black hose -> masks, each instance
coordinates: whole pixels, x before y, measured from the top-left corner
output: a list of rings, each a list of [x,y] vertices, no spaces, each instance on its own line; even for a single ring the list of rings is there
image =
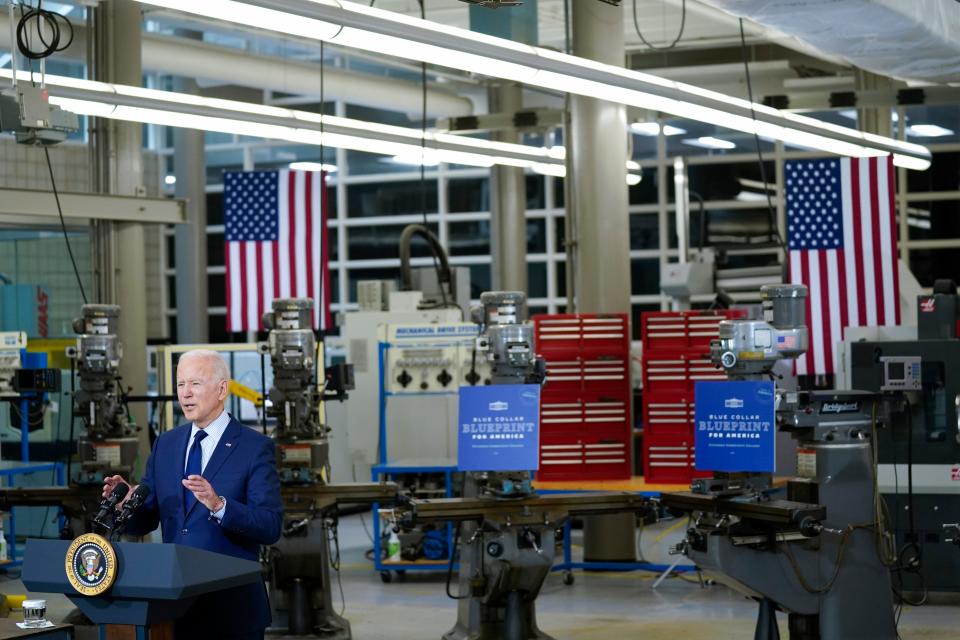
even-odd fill
[[[401,290],[408,291],[413,289],[411,263],[411,242],[414,236],[419,236],[426,240],[433,254],[440,264],[436,265],[438,282],[442,293],[444,284],[450,285],[452,279],[448,259],[445,251],[436,236],[425,226],[418,224],[412,224],[405,227],[402,232],[399,243],[401,276]]]
[[[58,52],[63,51],[70,47],[74,39],[74,30],[71,22],[66,17],[54,12],[42,9],[42,0],[39,0],[36,8],[31,8],[22,15],[16,27],[16,38],[18,51],[27,59],[36,60],[46,58]],[[34,50],[30,47],[28,31],[31,27],[31,22],[35,22],[35,31],[44,48],[39,50]],[[61,22],[65,25],[68,33],[67,39],[61,44],[63,33],[61,26]],[[51,33],[49,43],[44,37],[44,22]]]

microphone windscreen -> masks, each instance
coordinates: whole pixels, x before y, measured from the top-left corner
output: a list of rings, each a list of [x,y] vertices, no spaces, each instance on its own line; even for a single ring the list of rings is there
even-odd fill
[[[111,500],[115,502],[119,502],[125,497],[129,490],[129,486],[127,484],[120,482],[113,490],[111,494]]]

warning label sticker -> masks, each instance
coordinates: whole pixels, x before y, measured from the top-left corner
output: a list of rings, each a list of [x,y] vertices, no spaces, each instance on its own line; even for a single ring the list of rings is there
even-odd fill
[[[798,476],[808,478],[816,478],[816,450],[812,449],[797,449],[797,472]]]

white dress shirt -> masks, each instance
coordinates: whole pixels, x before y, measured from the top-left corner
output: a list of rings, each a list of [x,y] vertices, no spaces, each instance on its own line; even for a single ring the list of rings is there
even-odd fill
[[[200,441],[201,451],[201,476],[206,467],[231,419],[228,413],[224,410],[221,414],[202,430],[208,435]],[[193,445],[195,436],[201,430],[194,422],[192,426],[184,462],[184,473],[189,459],[189,452]],[[217,520],[221,520],[225,511],[226,501],[224,498],[224,505],[218,512],[211,512],[211,516]]]

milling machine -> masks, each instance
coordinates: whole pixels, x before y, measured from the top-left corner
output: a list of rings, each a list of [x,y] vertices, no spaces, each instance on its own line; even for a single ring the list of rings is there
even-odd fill
[[[709,575],[760,602],[755,640],[779,639],[775,613],[779,610],[789,613],[789,636],[794,640],[896,640],[890,572],[893,559],[877,479],[876,429],[900,419],[901,397],[856,391],[787,392],[777,389],[775,397],[775,424],[798,440],[798,477],[788,481],[786,501],[768,497],[769,479],[740,474],[718,474],[713,478],[695,481],[691,492],[663,495],[662,504],[675,512],[690,514],[691,525],[678,549]],[[766,380],[777,361],[796,358],[808,348],[808,336],[805,321],[806,286],[774,285],[762,287],[765,320],[733,320],[720,323],[720,339],[712,344],[711,359],[735,380]]]
[[[447,594],[458,601],[458,614],[455,626],[443,636],[443,640],[550,640],[537,626],[535,603],[544,581],[551,570],[557,542],[555,533],[573,515],[588,515],[627,512],[649,512],[652,508],[649,499],[630,493],[608,493],[542,496],[533,491],[529,470],[488,472],[467,472],[464,484],[464,498],[410,499],[395,510],[394,517],[401,526],[449,521],[457,522],[459,557],[459,575],[456,594],[451,594],[448,574]],[[544,380],[544,361],[536,356],[532,326],[526,323],[526,297],[521,292],[486,292],[481,295],[481,306],[473,318],[482,325],[476,348],[491,362],[493,385],[538,384]]]
[[[86,304],[81,308],[82,316],[74,320],[73,328],[78,335],[76,345],[66,348],[66,354],[71,361],[71,380],[79,380],[79,388],[72,389],[73,416],[83,420],[85,433],[76,439],[80,467],[74,470],[72,458],[68,463],[68,486],[36,487],[0,487],[0,511],[15,506],[60,506],[67,521],[60,535],[64,540],[95,529],[94,515],[100,502],[104,477],[118,474],[134,481],[134,468],[138,454],[137,426],[130,422],[125,403],[135,398],[126,394],[122,388],[119,367],[122,356],[122,346],[117,335],[120,309],[117,305]]]
[[[960,559],[951,541],[958,539],[942,528],[945,520],[955,521],[960,515],[960,495],[957,490],[960,473],[960,340],[960,296],[955,283],[949,280],[936,280],[932,293],[920,295],[917,300],[916,335],[910,338],[850,340],[847,345],[849,356],[849,379],[854,387],[870,391],[899,390],[909,399],[910,418],[902,429],[885,431],[879,438],[879,485],[891,516],[891,524],[896,540],[898,562],[905,568],[895,574],[896,583],[903,591],[916,592],[960,591]]]
[[[136,428],[130,421],[126,408],[119,371],[123,348],[118,336],[120,307],[116,305],[87,304],[82,307],[82,316],[74,320],[73,329],[78,334],[76,347],[66,349],[79,378],[79,388],[74,391],[73,414],[83,420],[86,433],[77,440],[80,467],[70,478],[71,482],[78,485],[102,487],[104,477],[116,474],[131,478],[138,451]]]
[[[324,399],[341,398],[352,385],[349,367],[339,366],[328,371],[321,368],[318,344],[312,329],[312,299],[274,299],[271,312],[264,314],[263,323],[270,333],[261,351],[269,354],[273,371],[273,384],[269,392],[271,404],[266,413],[276,419],[275,439],[285,518],[281,540],[267,551],[267,564],[275,627],[284,628],[293,636],[313,635],[333,640],[350,640],[350,623],[335,612],[333,607],[330,581],[331,557],[330,542],[336,540],[336,505],[340,503],[371,504],[378,501],[389,502],[397,495],[395,485],[384,483],[330,484],[329,428],[323,421],[322,404]],[[335,553],[333,563],[340,561]]]
[[[69,486],[0,488],[0,511],[14,506],[59,506],[66,517],[66,525],[59,535],[66,539],[94,529],[93,517],[100,502],[104,477],[119,474],[132,481],[138,452],[137,426],[130,422],[126,404],[130,397],[122,390],[119,367],[122,356],[122,345],[117,334],[120,310],[116,305],[87,304],[81,308],[82,315],[73,322],[74,331],[78,334],[76,345],[66,348],[66,354],[71,360],[72,380],[79,380],[78,388],[72,389],[73,416],[83,420],[85,433],[76,439],[80,467],[73,470],[73,461],[69,462]]]

